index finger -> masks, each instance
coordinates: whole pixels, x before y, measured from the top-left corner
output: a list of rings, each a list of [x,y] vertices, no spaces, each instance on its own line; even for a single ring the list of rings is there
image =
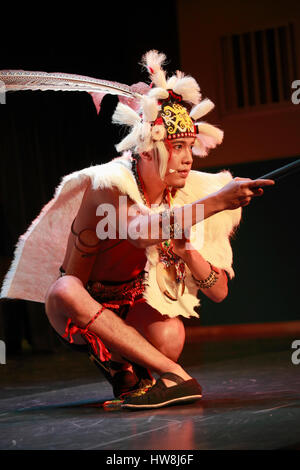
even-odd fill
[[[275,184],[275,182],[274,180],[266,179],[257,179],[248,183],[248,187],[251,188],[257,188],[265,186],[270,186]]]

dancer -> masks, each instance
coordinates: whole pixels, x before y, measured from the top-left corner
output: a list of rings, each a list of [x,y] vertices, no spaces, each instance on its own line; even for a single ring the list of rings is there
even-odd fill
[[[221,129],[199,120],[215,107],[210,100],[202,98],[198,84],[194,79],[179,72],[168,78],[163,68],[164,55],[151,50],[142,59],[151,77],[151,86],[132,103],[119,102],[113,117],[114,123],[131,127],[130,132],[116,147],[123,154],[109,163],[81,170],[65,177],[55,195],[19,242],[14,261],[2,288],[1,297],[20,298],[45,302],[46,311],[50,324],[62,340],[79,350],[87,351],[113,386],[114,395],[123,399],[123,407],[131,409],[152,408],[197,400],[202,396],[201,386],[177,362],[183,348],[185,339],[184,327],[180,317],[198,316],[194,308],[200,305],[197,296],[199,289],[213,301],[221,302],[228,293],[228,280],[234,276],[230,237],[240,223],[241,207],[248,205],[253,197],[262,195],[264,186],[274,185],[274,181],[263,179],[233,178],[227,170],[216,174],[192,171],[193,156],[203,157],[224,139]],[[152,375],[153,371],[159,376],[156,382]],[[38,276],[39,282],[33,287]]]

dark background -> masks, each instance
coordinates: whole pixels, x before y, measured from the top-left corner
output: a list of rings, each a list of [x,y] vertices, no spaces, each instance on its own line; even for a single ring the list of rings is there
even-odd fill
[[[109,122],[118,98],[110,96],[104,98],[99,116],[90,97],[87,93],[26,91],[7,94],[6,105],[0,106],[0,130],[1,180],[0,197],[1,235],[0,253],[2,277],[9,266],[18,237],[24,232],[43,206],[52,196],[63,175],[88,166],[108,161],[116,155],[114,145],[120,141],[122,136],[120,129]],[[18,10],[17,15],[3,12],[0,48],[0,69],[19,69],[74,73],[130,84],[148,80],[139,63],[146,50],[156,49],[165,53],[169,60],[168,73],[180,69],[180,37],[178,31],[176,1],[145,5],[132,2],[126,4],[86,6],[77,12],[63,12],[61,6],[52,12],[35,10],[30,14]],[[298,298],[299,271],[298,188],[298,176],[294,177],[265,192],[265,196],[252,202],[245,210],[240,228],[233,240],[235,279],[230,282],[229,297],[220,305],[204,300],[200,321],[192,320],[190,324],[210,325],[298,320],[300,316]],[[52,348],[52,336],[42,305],[23,301],[2,301],[0,313],[0,338],[5,339],[8,353],[21,350],[25,338],[33,349],[39,350]],[[291,161],[287,154],[286,159],[266,160],[207,169],[211,172],[225,168],[230,170],[233,175],[254,178]]]

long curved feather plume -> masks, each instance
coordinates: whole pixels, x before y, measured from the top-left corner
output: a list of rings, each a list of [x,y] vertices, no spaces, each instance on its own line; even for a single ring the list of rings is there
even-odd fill
[[[35,90],[40,90],[44,91],[48,90],[61,91],[84,91],[90,93],[105,93],[124,96],[131,98],[140,98],[140,94],[132,91],[131,87],[127,85],[100,79],[93,78],[74,74],[62,73],[52,73],[35,71],[13,70],[0,70],[0,80],[4,83],[6,91]]]
[[[174,75],[167,79],[166,73],[163,67],[166,58],[164,54],[152,49],[143,56],[142,63],[148,70],[152,83],[148,85],[142,82],[130,86],[120,83],[74,74],[64,73],[16,70],[0,70],[0,85],[4,85],[4,91],[37,90],[45,91],[49,90],[56,91],[83,91],[90,94],[99,113],[103,97],[107,94],[117,95],[120,99],[112,118],[113,123],[131,126],[129,134],[116,147],[117,151],[133,150],[137,152],[149,151],[155,145],[163,159],[168,156],[162,154],[164,146],[160,144],[166,137],[166,125],[157,121],[161,108],[161,101],[168,100],[170,90],[181,97],[183,101],[194,105],[189,114],[190,118],[194,122],[193,129],[196,129],[196,138],[194,148],[194,154],[205,157],[210,149],[214,148],[223,141],[223,131],[203,121],[195,122],[213,109],[215,105],[208,99],[202,100],[200,88],[195,79],[179,71]]]

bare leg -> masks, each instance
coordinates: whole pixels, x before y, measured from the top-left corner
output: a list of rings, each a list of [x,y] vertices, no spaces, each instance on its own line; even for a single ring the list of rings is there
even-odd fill
[[[105,309],[101,314],[91,325],[89,329],[101,339],[109,349],[118,353],[124,357],[156,372],[160,375],[166,372],[172,372],[180,376],[185,380],[192,378],[186,373],[182,367],[164,355],[144,338],[134,327],[128,325],[113,312],[111,310]],[[72,321],[80,327],[84,327],[99,310],[100,306],[88,293],[79,279],[73,276],[64,276],[56,281],[51,287],[48,292],[46,300],[46,312],[50,322],[57,332],[62,335],[65,329],[67,318],[71,317]],[[171,381],[165,380],[166,386],[174,385]]]
[[[162,314],[145,302],[137,302],[129,311],[126,317],[126,323],[132,326],[155,347],[166,356],[176,362],[181,354],[185,341],[185,329],[183,323],[178,317],[172,318]],[[118,354],[112,351],[112,360],[119,362],[126,362],[124,366],[128,370],[132,370],[131,364],[124,361],[124,359]],[[110,374],[115,375],[113,369]]]
[[[166,315],[163,315],[145,302],[138,302],[128,312],[126,319],[126,323],[136,328],[141,334],[145,338],[161,352],[166,356],[176,362],[181,354],[185,341],[185,329],[181,320],[177,317],[171,318]]]

